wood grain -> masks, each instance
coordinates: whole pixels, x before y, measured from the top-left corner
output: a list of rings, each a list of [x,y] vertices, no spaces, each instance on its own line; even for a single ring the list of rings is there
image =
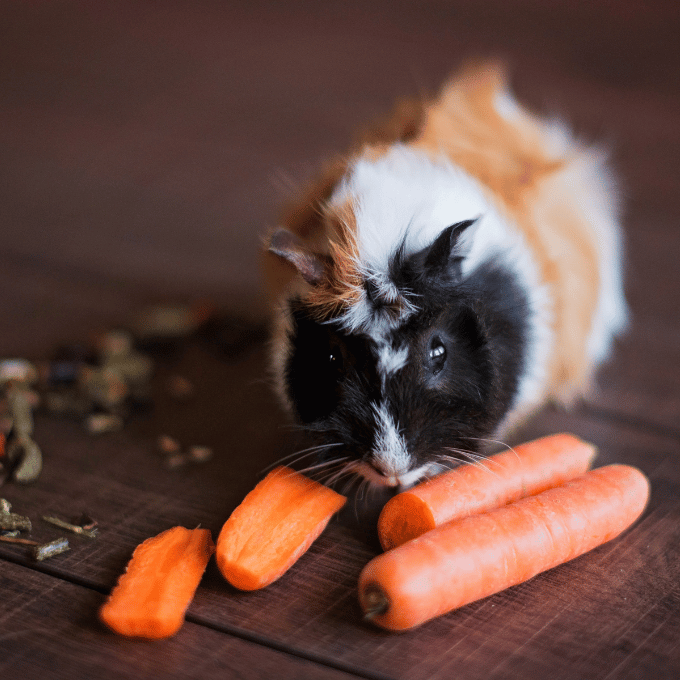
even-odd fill
[[[566,657],[574,678],[590,673],[602,678],[612,668],[634,668],[650,662],[655,630],[663,649],[680,622],[673,614],[680,568],[674,557],[680,535],[680,473],[677,466],[680,444],[674,439],[590,416],[586,410],[571,414],[547,411],[516,436],[520,441],[563,429],[574,432],[599,446],[597,465],[618,461],[639,466],[652,480],[652,499],[642,521],[617,541],[518,587],[469,606],[403,635],[388,635],[362,622],[356,596],[356,581],[362,566],[378,551],[373,525],[358,524],[352,515],[370,516],[369,508],[358,502],[341,520],[335,522],[285,577],[261,592],[239,593],[226,583],[212,563],[190,609],[192,622],[269,645],[346,669],[399,678],[447,677],[455,669],[466,677],[525,677]],[[13,562],[103,592],[112,586],[136,544],[174,524],[209,527],[215,536],[225,518],[268,463],[274,441],[285,447],[276,419],[253,420],[231,410],[238,400],[247,411],[267,402],[258,385],[251,396],[248,389],[261,366],[262,349],[231,365],[196,346],[173,366],[201,384],[191,365],[220,384],[231,385],[231,397],[217,398],[214,386],[189,407],[182,427],[189,432],[192,413],[201,413],[206,423],[214,423],[208,443],[223,442],[215,462],[181,471],[167,471],[139,429],[149,432],[173,415],[164,410],[133,423],[129,431],[95,439],[76,424],[40,419],[38,433],[53,461],[32,488],[8,487],[3,490],[16,509],[34,518],[47,511],[69,516],[85,510],[101,521],[100,537],[94,541],[74,536],[70,552],[36,566],[18,546],[0,546],[0,555]],[[35,534],[45,541],[55,535],[55,529],[36,521]],[[675,655],[666,651],[664,658],[673,666]]]
[[[79,677],[114,678],[183,678],[187,677],[216,678],[289,678],[314,677],[340,680],[354,676],[243,640],[187,622],[174,638],[159,642],[124,639],[111,633],[97,620],[97,611],[104,598],[99,593],[11,564],[4,563],[0,577],[3,596],[3,610],[0,614],[0,667],[4,678],[24,678],[28,680],[48,677],[56,679]]]

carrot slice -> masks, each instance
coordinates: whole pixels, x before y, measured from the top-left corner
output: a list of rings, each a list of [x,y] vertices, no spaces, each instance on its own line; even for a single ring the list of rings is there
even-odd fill
[[[397,494],[385,504],[378,521],[379,539],[384,550],[393,548],[446,522],[492,509],[526,496],[536,494],[583,474],[588,470],[596,454],[596,447],[570,434],[560,433],[532,441],[495,455],[480,464],[461,466],[432,478],[407,491]]]
[[[225,578],[234,586],[242,590],[253,590],[265,587],[283,575],[311,545],[326,527],[330,519],[346,502],[345,497],[289,468],[281,466],[273,470],[249,493],[224,524],[217,541],[216,554],[217,564]]]
[[[527,580],[539,573],[572,559],[615,537],[632,524],[644,510],[649,496],[649,483],[644,474],[635,468],[623,465],[610,465],[589,472],[562,485],[491,511],[445,524],[373,559],[362,571],[359,581],[359,597],[362,608],[375,623],[390,630],[408,629],[466,604]]]
[[[185,613],[195,593],[214,548],[210,531],[206,529],[191,530],[177,526],[145,541],[136,548],[128,565],[108,599],[99,610],[99,618],[115,632],[125,636],[158,639],[170,637],[177,632],[184,622]]]

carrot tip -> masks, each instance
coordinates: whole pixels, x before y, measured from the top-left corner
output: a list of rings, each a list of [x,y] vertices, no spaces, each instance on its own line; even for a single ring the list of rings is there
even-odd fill
[[[376,617],[385,614],[389,608],[390,602],[384,591],[375,585],[367,588],[364,594],[363,602],[364,610],[364,621],[371,621]]]

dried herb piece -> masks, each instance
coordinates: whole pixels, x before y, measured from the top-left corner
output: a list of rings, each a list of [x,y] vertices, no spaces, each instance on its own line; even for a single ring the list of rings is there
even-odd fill
[[[82,528],[86,530],[95,530],[98,526],[98,522],[92,518],[86,513],[82,513],[79,517],[73,519],[71,523]]]
[[[32,528],[31,522],[29,518],[15,513],[7,512],[2,512],[0,515],[0,529],[14,531],[12,530],[26,531],[30,532]]]
[[[10,535],[0,535],[0,542],[4,542],[18,544],[33,546],[39,546],[38,542],[30,539],[22,538]]]
[[[41,561],[48,558],[58,555],[70,549],[69,546],[68,539],[62,537],[48,543],[35,545],[32,554],[33,558],[37,561]]]
[[[43,520],[49,523],[79,535],[85,536],[89,538],[96,538],[98,533],[96,528],[91,529],[87,529],[83,527],[60,519],[52,516],[42,516]]]
[[[27,389],[17,384],[13,384],[7,391],[8,404],[10,415],[13,421],[13,432],[17,435],[18,439],[25,437],[30,438],[33,432],[33,416],[31,403]]]
[[[20,483],[30,483],[36,480],[39,476],[42,470],[43,462],[41,450],[35,441],[28,437],[20,437],[12,442],[8,451],[8,457],[11,459],[19,459],[12,472],[13,479]]]

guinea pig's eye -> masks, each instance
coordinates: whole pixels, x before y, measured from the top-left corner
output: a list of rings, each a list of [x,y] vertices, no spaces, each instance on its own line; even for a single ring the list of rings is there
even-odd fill
[[[343,370],[343,365],[344,363],[342,350],[336,346],[334,347],[330,347],[327,355],[328,365],[333,374],[337,377],[339,377]]]
[[[446,361],[447,351],[445,346],[439,337],[435,336],[430,342],[428,352],[428,361],[431,369],[434,374],[440,373]]]

